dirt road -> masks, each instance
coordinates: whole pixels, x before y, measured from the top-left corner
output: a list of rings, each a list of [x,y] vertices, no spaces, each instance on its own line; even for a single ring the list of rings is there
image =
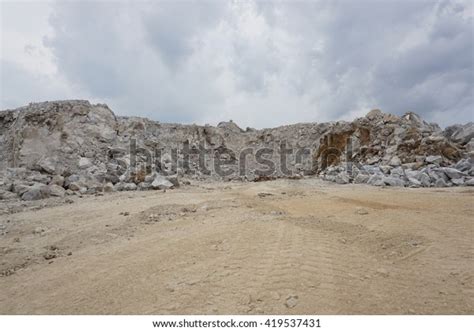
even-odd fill
[[[361,185],[335,185],[313,179],[295,181],[286,180],[241,184],[202,184],[165,192],[116,193],[98,197],[75,198],[74,203],[0,216],[3,234],[0,238],[0,314],[322,314],[474,314],[474,260],[474,190],[469,188],[433,189],[379,188]]]

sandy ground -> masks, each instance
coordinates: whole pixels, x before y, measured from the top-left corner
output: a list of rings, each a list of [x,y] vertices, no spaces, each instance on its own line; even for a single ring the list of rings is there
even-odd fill
[[[470,188],[432,189],[413,189],[379,188],[361,185],[336,185],[313,179],[295,181],[287,180],[241,184],[202,184],[169,191],[117,193],[96,197],[74,198],[74,203],[0,215],[0,314],[470,314],[474,313],[473,261],[474,243],[474,190]]]

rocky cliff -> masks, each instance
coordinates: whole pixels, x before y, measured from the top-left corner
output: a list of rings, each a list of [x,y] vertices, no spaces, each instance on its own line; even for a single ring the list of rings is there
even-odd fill
[[[401,117],[374,110],[352,122],[311,123],[282,126],[277,128],[257,130],[248,128],[244,131],[232,122],[222,122],[217,127],[162,123],[139,117],[118,117],[104,104],[91,105],[88,101],[73,100],[35,103],[19,109],[0,111],[0,199],[12,199],[20,197],[25,201],[69,194],[93,193],[98,191],[160,189],[171,188],[188,179],[245,180],[255,181],[280,177],[297,178],[304,176],[316,176],[339,183],[367,183],[375,185],[428,186],[473,185],[474,123],[448,127],[444,131],[436,124],[427,123],[414,113],[408,113]]]

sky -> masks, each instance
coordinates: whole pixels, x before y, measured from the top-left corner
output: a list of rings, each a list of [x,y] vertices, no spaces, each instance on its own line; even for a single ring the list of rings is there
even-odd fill
[[[104,1],[10,2],[1,0],[0,109],[16,108],[34,102],[68,99],[86,99],[94,103],[106,103],[117,115],[140,116],[163,122],[212,124],[232,119],[241,127],[263,128],[301,122],[319,122],[354,119],[375,108],[399,115],[413,110],[427,120],[445,126],[474,120],[474,6],[472,0],[392,0],[264,1],[160,1],[149,2]]]

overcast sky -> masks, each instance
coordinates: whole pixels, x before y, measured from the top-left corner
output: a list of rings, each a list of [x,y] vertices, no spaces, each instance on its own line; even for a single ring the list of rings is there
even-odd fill
[[[234,1],[112,2],[1,2],[1,109],[19,107],[30,102],[65,99],[88,99],[92,102],[107,103],[117,114],[143,116],[164,122],[212,124],[231,119],[244,128],[248,126],[259,128],[299,122],[319,122],[343,119],[350,120],[374,108],[397,114],[414,111],[430,121],[445,125],[474,120],[474,9],[472,0],[332,1],[273,2]]]

